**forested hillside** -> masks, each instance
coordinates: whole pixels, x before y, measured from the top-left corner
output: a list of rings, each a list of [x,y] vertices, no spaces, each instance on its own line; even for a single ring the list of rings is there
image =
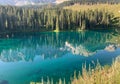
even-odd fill
[[[118,26],[114,24],[114,20],[116,19],[113,14],[108,12],[109,11],[103,10],[97,10],[97,9],[94,11],[90,10],[86,11],[75,11],[64,9],[45,9],[41,10],[40,8],[35,9],[33,8],[27,8],[11,7],[7,6],[9,7],[0,7],[0,30],[1,32],[8,31],[42,31],[46,30],[50,31],[55,30],[57,31],[62,30],[78,30],[98,28],[102,28],[104,29],[115,26]]]
[[[92,4],[103,3],[116,4],[120,3],[120,0],[68,0],[70,1],[66,1],[60,4],[59,3],[59,7],[68,6],[73,5],[77,3],[81,4],[85,4],[89,5]]]
[[[50,31],[69,30],[76,30],[95,29],[106,29],[116,27],[120,27],[120,13],[119,6],[120,8],[119,0],[108,0],[110,1],[104,0],[98,0],[100,1],[92,0],[70,0],[72,1],[67,1],[61,4],[56,6],[51,4],[47,5],[42,7],[42,6],[29,7],[27,6],[23,7],[7,6],[0,6],[0,32],[18,32],[23,31],[21,32],[28,31]],[[69,4],[71,6],[65,6]],[[78,4],[77,6],[75,5]]]

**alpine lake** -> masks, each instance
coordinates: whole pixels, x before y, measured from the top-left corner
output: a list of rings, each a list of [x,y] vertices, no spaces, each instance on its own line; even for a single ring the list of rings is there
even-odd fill
[[[41,82],[41,79],[46,82],[49,77],[50,80],[53,79],[54,84],[60,79],[64,80],[65,79],[66,80],[66,84],[70,84],[70,80],[73,78],[74,74],[75,71],[77,76],[80,73],[78,72],[82,73],[82,67],[85,65],[88,69],[90,65],[92,67],[90,68],[95,68],[98,62],[99,62],[101,66],[108,65],[110,66],[112,64],[113,60],[117,58],[120,54],[120,31],[116,29],[117,30],[100,30],[94,31],[96,30],[86,31],[79,31],[81,32],[71,31],[51,32],[46,32],[26,33],[17,33],[1,34],[0,37],[0,80],[1,84],[29,84],[32,82]]]

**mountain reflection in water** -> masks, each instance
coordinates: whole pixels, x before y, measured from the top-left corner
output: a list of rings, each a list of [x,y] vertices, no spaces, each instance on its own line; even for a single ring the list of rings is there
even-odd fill
[[[44,57],[44,59],[49,58],[60,57],[67,53],[71,51],[71,53],[80,55],[85,56],[89,56],[95,53],[96,53],[97,50],[101,50],[104,49],[107,44],[110,44],[107,42],[106,41],[112,38],[112,35],[110,33],[94,32],[89,32],[85,31],[87,32],[63,32],[57,33],[53,32],[41,33],[21,34],[17,35],[18,34],[14,34],[14,37],[8,38],[10,39],[3,38],[5,39],[0,39],[0,51],[1,55],[0,58],[1,60],[6,62],[15,61],[25,60],[26,61],[32,61],[36,55],[40,55]],[[13,36],[13,34],[11,35],[12,36]]]
[[[114,40],[120,35],[118,34],[114,35],[112,31],[108,32],[102,31],[103,32],[97,31],[83,31],[81,32],[55,32],[51,32],[31,33],[19,33],[1,35],[0,42],[0,68],[1,66],[0,73],[0,79],[2,80],[6,80],[11,84],[27,84],[31,82],[32,81],[40,81],[40,79],[48,76],[56,81],[60,78],[66,79],[66,81],[69,81],[71,76],[74,72],[74,71],[78,71],[82,69],[82,64],[85,63],[88,68],[89,64],[94,67],[96,66],[92,63],[93,61],[96,63],[98,59],[101,65],[110,64],[111,64],[113,59],[114,59],[119,55],[120,55],[119,41],[115,42]]]

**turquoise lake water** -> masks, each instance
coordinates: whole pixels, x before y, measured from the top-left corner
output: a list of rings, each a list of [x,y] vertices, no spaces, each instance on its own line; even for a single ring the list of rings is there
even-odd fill
[[[30,82],[40,82],[42,77],[43,78],[45,82],[46,81],[48,77],[54,80],[54,83],[60,79],[58,78],[65,79],[66,79],[67,84],[70,80],[70,77],[73,77],[74,71],[76,71],[76,73],[82,69],[82,64],[86,64],[87,68],[90,63],[92,69],[93,67],[94,69],[98,60],[101,65],[110,65],[114,59],[120,55],[120,38],[119,33],[111,31],[107,31],[103,30],[105,31],[90,31],[74,32],[76,31],[70,32],[71,31],[65,32],[52,32],[32,33],[23,33],[17,34],[19,33],[10,34],[6,34],[0,35],[0,84],[30,84]]]

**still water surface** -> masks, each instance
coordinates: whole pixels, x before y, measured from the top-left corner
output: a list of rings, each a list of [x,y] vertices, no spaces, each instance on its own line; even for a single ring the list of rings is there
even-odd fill
[[[120,37],[118,33],[110,31],[109,32],[103,31],[83,31],[81,32],[61,32],[57,33],[53,32],[31,33],[19,33],[21,34],[16,33],[14,34],[0,35],[0,81],[5,82],[5,84],[28,84],[32,81],[36,82],[40,82],[42,77],[45,81],[47,77],[51,78],[55,81],[58,81],[59,78],[64,79],[64,77],[68,83],[69,81],[71,76],[72,78],[74,71],[81,71],[82,67],[83,64],[86,63],[87,68],[89,64],[94,68],[96,65],[97,59],[101,65],[110,65],[115,58],[120,55],[120,47],[119,49],[120,43]]]

